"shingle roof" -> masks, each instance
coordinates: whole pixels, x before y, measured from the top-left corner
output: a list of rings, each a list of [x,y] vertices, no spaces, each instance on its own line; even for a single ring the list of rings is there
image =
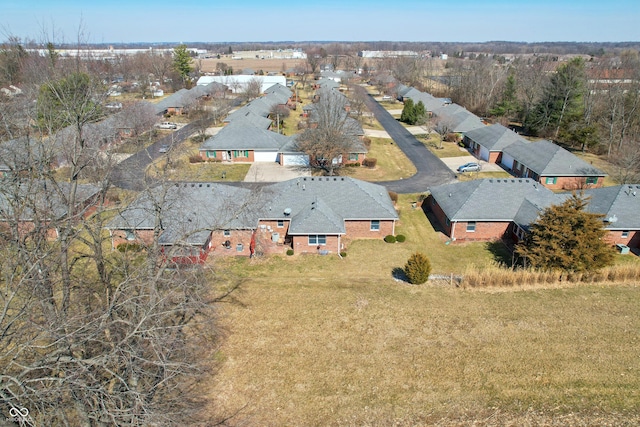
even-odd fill
[[[527,140],[523,138],[515,132],[508,128],[507,128],[500,124],[495,124],[471,130],[465,133],[465,137],[488,149],[490,151],[501,151],[506,147],[515,142],[527,143]]]
[[[521,178],[510,178],[508,179],[486,179],[442,185],[432,188],[431,193],[448,218],[452,221],[512,221],[518,214],[522,219],[524,214],[521,210],[525,201],[529,207],[543,208],[561,199],[550,190],[533,180]],[[537,210],[535,216],[532,212],[529,217],[537,218]]]
[[[224,127],[215,135],[208,139],[201,145],[200,150],[256,150],[277,151],[290,141],[290,137],[286,136],[254,126],[240,120],[234,121]]]
[[[606,176],[606,174],[559,146],[547,140],[532,142],[516,142],[504,148],[503,152],[507,154],[540,176]]]
[[[433,110],[434,115],[444,120],[448,121],[449,126],[453,132],[465,133],[475,129],[481,128],[485,126],[481,119],[464,108],[456,104],[449,104]]]
[[[161,244],[171,244],[181,242],[200,245],[206,242],[207,230],[222,229],[252,229],[257,227],[259,219],[274,219],[291,220],[290,233],[295,234],[345,234],[345,220],[397,220],[398,216],[386,189],[379,185],[344,177],[304,177],[283,182],[267,185],[255,190],[217,183],[182,183],[171,185],[167,188],[159,187],[145,193],[123,210],[107,225],[107,229],[154,229],[156,206],[160,205],[162,235]]]
[[[588,211],[601,214],[605,216],[606,222],[605,228],[609,229],[630,230],[640,230],[640,184],[625,184],[623,185],[591,189],[584,190],[584,195],[590,198],[587,207]]]
[[[561,204],[574,193],[555,193],[531,179],[509,178],[511,179],[486,179],[442,185],[432,188],[431,194],[450,221],[512,221],[526,229],[538,216],[540,212],[552,205]],[[587,198],[586,211],[605,215],[605,228],[620,230],[640,230],[640,184],[627,184],[616,186],[583,190],[583,196]]]

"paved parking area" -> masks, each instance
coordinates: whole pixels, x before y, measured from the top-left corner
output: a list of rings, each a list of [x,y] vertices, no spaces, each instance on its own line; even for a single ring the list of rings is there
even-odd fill
[[[284,181],[305,176],[312,176],[309,168],[290,166],[282,166],[277,163],[265,162],[254,162],[251,166],[244,180],[246,182],[275,182]]]
[[[473,162],[479,163],[481,165],[482,171],[486,172],[491,171],[503,171],[505,170],[495,163],[489,163],[485,161],[477,159],[477,158],[471,155],[466,156],[461,156],[455,157],[441,158],[442,162],[453,171],[456,172],[458,167],[466,163]]]

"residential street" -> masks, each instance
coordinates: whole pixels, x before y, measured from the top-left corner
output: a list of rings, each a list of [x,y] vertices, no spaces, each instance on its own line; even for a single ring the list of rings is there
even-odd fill
[[[195,132],[197,124],[190,123],[174,131],[169,135],[158,140],[147,148],[137,152],[116,165],[110,175],[110,179],[115,186],[128,190],[141,191],[153,184],[152,180],[145,175],[146,169],[155,159],[165,155],[159,151],[161,146],[167,145],[173,148],[180,144]]]
[[[413,163],[418,172],[410,178],[393,181],[376,182],[385,186],[388,190],[398,193],[419,193],[427,191],[430,187],[454,181],[456,176],[440,159],[430,152],[426,146],[419,141],[376,101],[370,94],[366,99],[366,105],[394,141]],[[359,86],[356,90],[366,90]]]

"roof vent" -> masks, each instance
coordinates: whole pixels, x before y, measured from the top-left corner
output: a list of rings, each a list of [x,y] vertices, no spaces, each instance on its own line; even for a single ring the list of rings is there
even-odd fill
[[[291,208],[285,208],[284,210],[284,214],[285,216],[289,216],[290,215],[292,211]]]

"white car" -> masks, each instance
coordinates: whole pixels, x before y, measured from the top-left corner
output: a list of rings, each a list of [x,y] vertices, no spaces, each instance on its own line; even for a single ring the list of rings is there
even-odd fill
[[[161,129],[177,129],[177,125],[176,123],[168,122],[163,122],[157,125],[157,127]]]
[[[382,98],[383,101],[388,101],[393,99],[392,97],[388,95],[384,95]]]

